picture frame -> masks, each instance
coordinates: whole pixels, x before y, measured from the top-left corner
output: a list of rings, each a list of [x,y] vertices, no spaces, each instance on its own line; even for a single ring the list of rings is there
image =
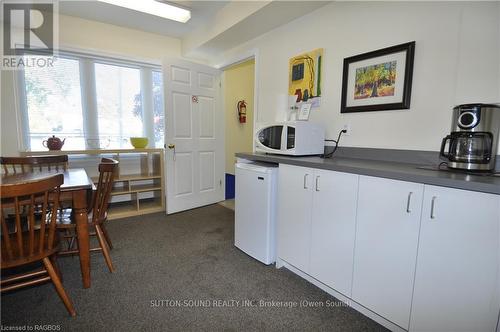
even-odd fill
[[[341,113],[379,111],[403,109],[409,109],[410,105],[415,46],[415,41],[406,43],[393,46],[350,57],[344,59],[343,68],[342,94],[341,103]]]

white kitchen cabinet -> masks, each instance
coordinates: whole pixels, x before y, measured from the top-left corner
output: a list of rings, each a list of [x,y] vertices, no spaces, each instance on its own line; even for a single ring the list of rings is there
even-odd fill
[[[500,242],[500,196],[496,195],[446,188],[426,185],[423,204],[422,217],[410,328],[411,331],[495,331],[500,308],[499,302],[500,292]]]
[[[314,277],[318,280],[344,294],[349,295],[351,290],[353,257],[358,175],[286,165],[280,165],[278,191],[278,254],[281,259]]]
[[[351,293],[356,214],[356,210],[359,175],[321,170],[314,170],[314,178],[311,229],[311,244],[309,274],[326,285],[349,297]]]
[[[290,264],[307,273],[309,262],[311,221],[313,173],[313,169],[280,164],[279,168],[278,199],[278,209],[277,216],[278,220],[277,235],[278,256]]]
[[[280,164],[278,199],[278,257],[306,274],[310,280],[316,280],[351,299],[364,311],[375,313],[384,325],[394,328],[389,321],[410,332],[445,331],[495,331],[500,311],[500,196],[496,195],[373,177]]]
[[[422,201],[424,184],[420,184],[365,176],[361,176],[359,182],[356,234],[352,294],[352,298],[357,302],[405,329],[409,326],[411,304],[416,261]]]

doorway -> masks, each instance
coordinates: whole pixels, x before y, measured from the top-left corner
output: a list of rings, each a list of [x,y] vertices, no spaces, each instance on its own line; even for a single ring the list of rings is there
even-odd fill
[[[253,152],[253,146],[254,107],[255,71],[255,59],[253,58],[245,61],[225,68],[223,72],[223,88],[224,94],[223,99],[225,114],[225,200],[222,204],[229,208],[234,209],[235,185],[235,153],[240,152]],[[238,111],[238,104],[242,110],[243,103],[246,110],[245,121]]]

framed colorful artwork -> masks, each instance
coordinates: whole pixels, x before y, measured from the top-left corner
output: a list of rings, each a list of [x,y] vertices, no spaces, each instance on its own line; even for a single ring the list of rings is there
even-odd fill
[[[323,49],[319,48],[306,53],[301,54],[294,57],[289,60],[289,87],[288,92],[289,96],[294,97],[294,101],[288,106],[292,107],[300,107],[300,103],[304,102],[312,104],[312,108],[316,108],[320,106],[322,82],[322,69]]]
[[[414,59],[415,42],[411,42],[382,49],[346,58],[344,60],[341,107],[341,113],[376,111],[403,109],[410,109],[410,104],[413,68]]]

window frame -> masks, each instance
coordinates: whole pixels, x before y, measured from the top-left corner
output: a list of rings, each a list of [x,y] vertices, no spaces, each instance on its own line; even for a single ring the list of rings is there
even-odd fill
[[[80,87],[83,123],[83,132],[86,150],[95,150],[95,146],[90,146],[89,140],[99,136],[95,64],[101,64],[132,68],[139,70],[141,91],[142,106],[143,135],[148,138],[150,142],[150,146],[156,147],[153,118],[154,111],[153,80],[153,71],[162,73],[162,68],[159,64],[126,58],[75,51],[64,51],[60,50],[56,57],[75,60],[79,61]],[[25,73],[24,68],[20,68],[15,76],[16,84],[16,106],[19,114],[18,125],[20,127],[19,136],[20,145],[24,151],[32,151],[29,127],[29,118],[25,82]],[[21,55],[44,55],[44,52],[36,51],[26,51]],[[164,102],[164,91],[161,96]]]
[[[149,114],[150,118],[148,123],[150,127],[146,133],[154,143],[154,148],[166,148],[165,141],[166,125],[165,120],[166,122],[165,109],[165,78],[162,69],[158,68],[159,69],[151,69],[150,73],[150,77],[151,89],[147,89],[147,96],[145,93],[143,97],[144,98],[148,97],[152,102],[151,111]],[[155,72],[157,72],[161,75],[162,85],[161,101],[163,117],[163,132],[164,132],[162,144],[158,147],[156,146],[155,135],[154,112],[154,97],[153,88],[154,86],[153,81],[153,77]]]

